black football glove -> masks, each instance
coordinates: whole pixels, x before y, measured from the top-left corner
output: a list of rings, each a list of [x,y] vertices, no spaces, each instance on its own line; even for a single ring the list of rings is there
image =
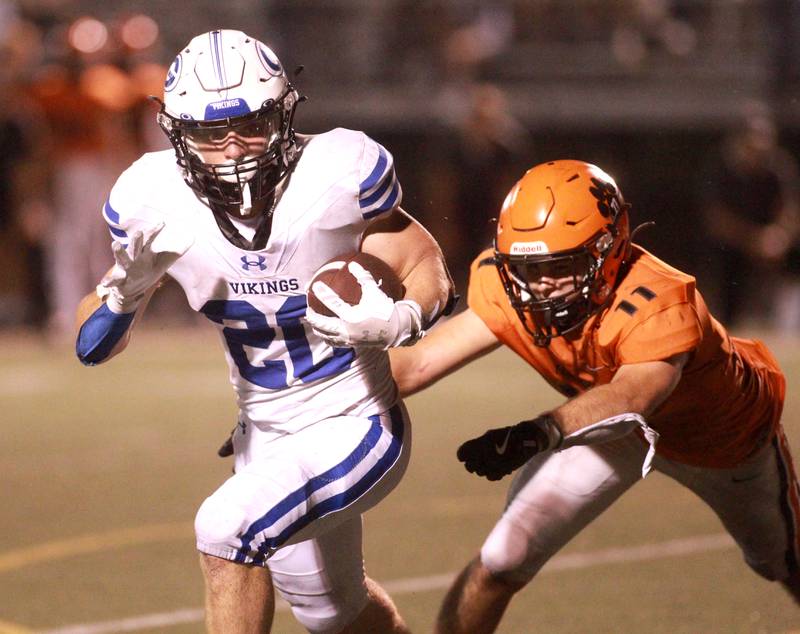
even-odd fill
[[[545,414],[532,420],[524,421],[512,426],[489,430],[481,436],[467,441],[460,446],[456,455],[468,471],[493,481],[501,479],[523,465],[526,461],[539,452],[558,448],[563,440],[563,435],[551,415]]]

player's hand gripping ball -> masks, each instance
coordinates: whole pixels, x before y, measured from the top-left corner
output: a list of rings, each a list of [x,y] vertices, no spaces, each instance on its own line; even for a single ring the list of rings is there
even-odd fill
[[[412,300],[403,299],[405,291],[402,282],[390,266],[373,255],[357,252],[335,258],[321,267],[308,285],[306,318],[316,334],[333,347],[379,347],[384,349],[412,343],[418,339],[422,332],[422,312],[420,306]]]
[[[323,282],[344,301],[353,306],[358,304],[362,296],[362,287],[347,266],[349,262],[356,262],[371,274],[380,289],[393,301],[398,301],[403,298],[405,291],[402,283],[397,275],[391,267],[378,257],[362,252],[354,252],[337,257],[322,266],[315,274],[309,286],[309,290],[307,294],[307,303],[310,308],[321,315],[332,317],[336,314],[324,304],[315,294],[313,288],[315,282]]]

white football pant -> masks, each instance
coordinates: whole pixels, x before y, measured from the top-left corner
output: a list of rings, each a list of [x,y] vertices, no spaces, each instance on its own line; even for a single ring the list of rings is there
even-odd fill
[[[361,544],[361,514],[379,502],[398,484],[408,464],[412,429],[404,406],[399,403],[383,414],[368,417],[336,416],[308,426],[298,432],[266,441],[263,433],[251,425],[237,427],[233,438],[235,453],[235,474],[203,502],[194,521],[199,551],[241,563],[269,566],[277,590],[291,605],[297,618],[312,632],[337,632],[360,613],[367,601]]]
[[[555,553],[641,478],[643,461],[649,446],[632,433],[620,439],[590,446],[575,446],[563,451],[535,456],[518,471],[510,489],[506,510],[481,548],[481,561],[492,573],[520,583],[527,583]],[[748,565],[760,575],[770,580],[784,580],[800,559],[798,529],[800,525],[800,491],[783,431],[779,429],[777,436],[750,460],[732,469],[716,469],[687,466],[656,455],[652,467],[677,481],[694,492],[712,508],[741,549]]]

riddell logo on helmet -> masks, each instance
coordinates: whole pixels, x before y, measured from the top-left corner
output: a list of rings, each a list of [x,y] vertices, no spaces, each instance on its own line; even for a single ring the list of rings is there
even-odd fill
[[[512,243],[510,250],[510,255],[531,255],[536,254],[549,253],[549,249],[545,242],[539,241],[533,242],[518,242]]]

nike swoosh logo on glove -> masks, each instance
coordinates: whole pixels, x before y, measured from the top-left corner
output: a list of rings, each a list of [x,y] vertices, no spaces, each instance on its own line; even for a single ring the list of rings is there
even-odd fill
[[[503,455],[506,451],[511,433],[511,429],[509,429],[502,443],[500,444],[495,444],[495,449],[498,455]]]

